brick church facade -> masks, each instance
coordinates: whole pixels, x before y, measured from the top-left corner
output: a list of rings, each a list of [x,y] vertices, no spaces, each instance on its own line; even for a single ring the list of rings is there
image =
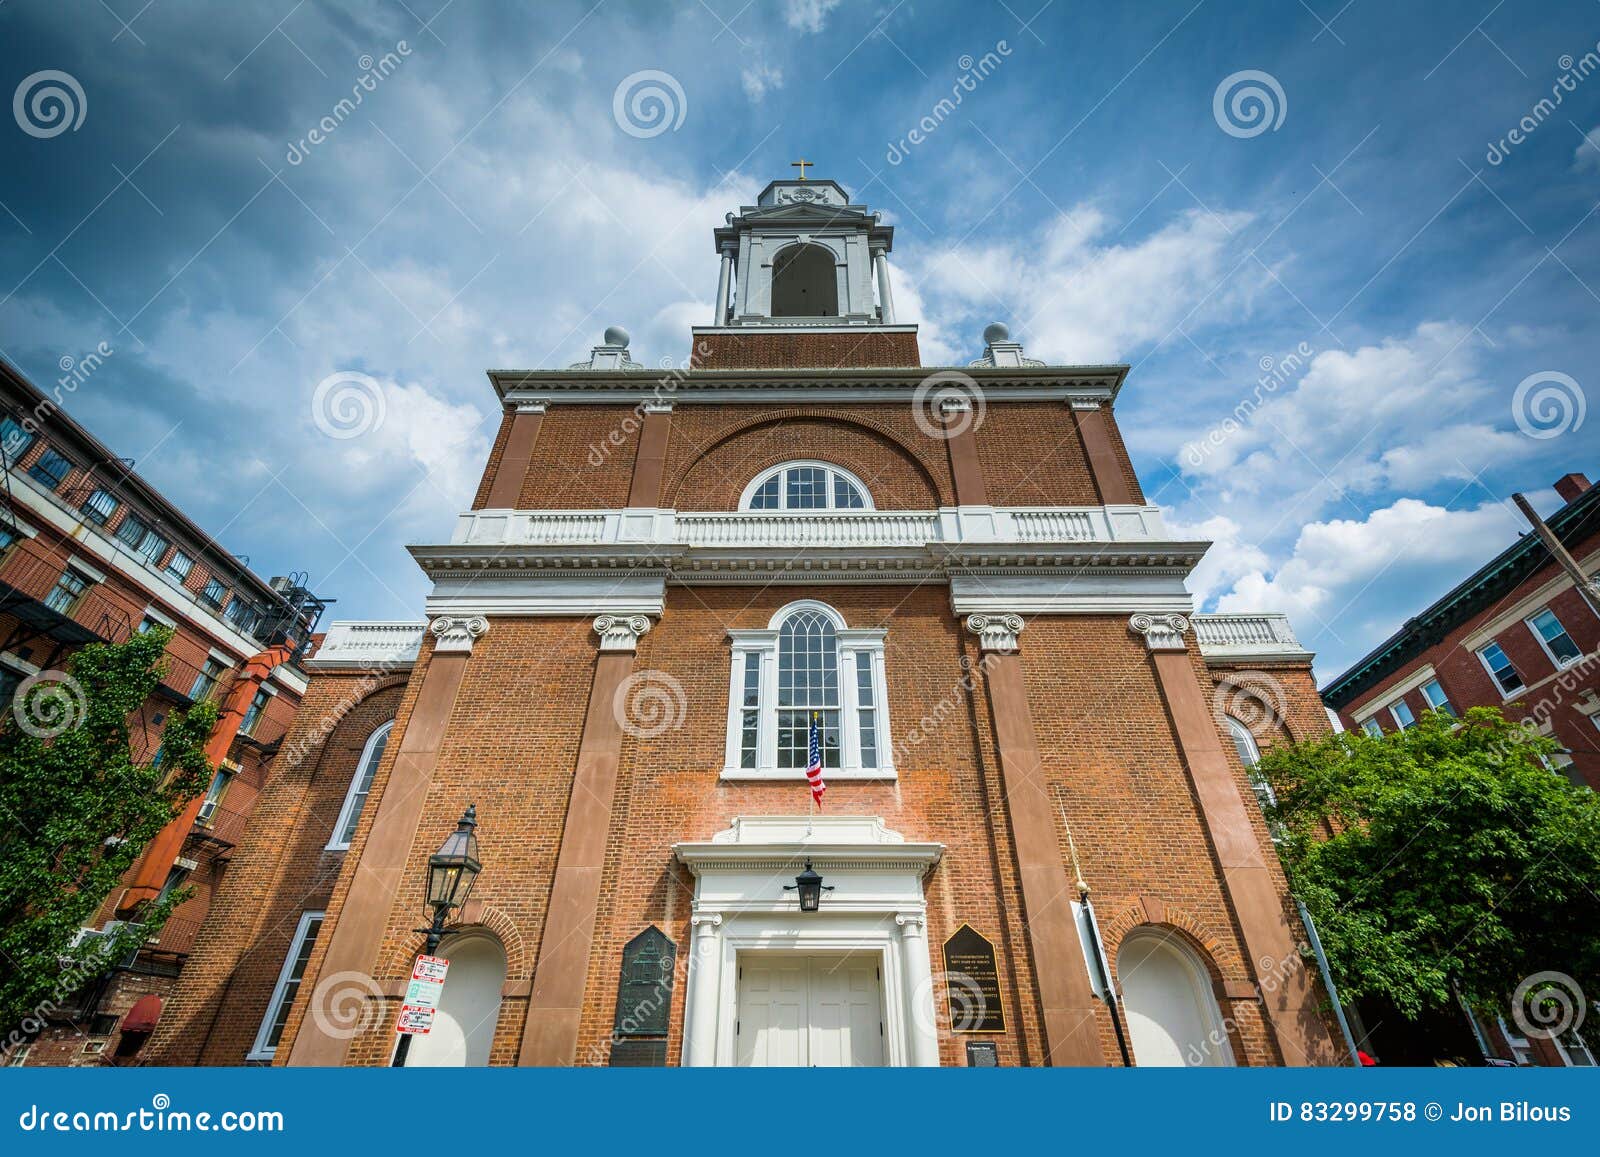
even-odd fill
[[[439,950],[452,964],[433,1031],[412,1041],[407,1064],[1301,1065],[1349,1063],[1258,805],[1249,767],[1261,747],[1327,731],[1306,654],[1278,615],[1194,616],[1184,581],[1208,544],[1170,539],[1141,489],[1113,417],[1127,366],[1046,366],[992,325],[980,360],[963,367],[922,367],[915,326],[895,322],[888,260],[894,231],[832,181],[776,181],[714,233],[721,269],[713,324],[694,328],[689,368],[665,374],[637,365],[616,328],[576,367],[490,372],[505,414],[474,502],[445,540],[411,549],[432,584],[423,622],[335,623],[317,654],[299,715],[149,1051],[156,1064],[386,1065],[421,933],[426,858],[475,804],[484,869]],[[825,883],[817,911],[801,911],[790,884],[810,864]],[[805,774],[814,719],[828,792],[814,809]]]

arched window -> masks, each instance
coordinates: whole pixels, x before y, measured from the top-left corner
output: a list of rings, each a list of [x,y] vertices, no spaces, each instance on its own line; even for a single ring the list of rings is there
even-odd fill
[[[761,474],[747,486],[741,498],[740,509],[753,511],[832,510],[872,510],[873,506],[866,488],[855,475],[831,464],[813,461],[794,461],[773,468]]]
[[[802,599],[781,609],[763,630],[731,630],[732,658],[725,778],[805,778],[811,713],[820,716],[824,767],[831,779],[894,778],[885,689],[884,630],[848,628],[838,612],[822,603]]]
[[[328,850],[345,850],[349,848],[377,769],[383,757],[393,724],[393,720],[379,726],[369,737],[363,749],[328,846]]]
[[[501,995],[506,975],[506,957],[500,942],[490,934],[470,933],[445,940],[439,953],[450,962],[448,977],[429,1033],[415,1036],[406,1061],[408,1067],[482,1067],[488,1065],[500,1009]]]
[[[838,315],[838,294],[835,256],[831,250],[816,244],[802,244],[787,248],[778,253],[772,264],[772,317],[833,317]]]
[[[1248,774],[1259,803],[1266,809],[1276,805],[1276,797],[1268,780],[1258,769],[1261,756],[1255,736],[1242,721],[1230,715],[1225,717],[1230,734],[1240,758]]]
[[[1191,950],[1176,937],[1153,929],[1134,930],[1123,942],[1117,957],[1117,971],[1136,1064],[1142,1067],[1223,1067],[1235,1064],[1226,1026],[1217,1004],[1208,972]]]

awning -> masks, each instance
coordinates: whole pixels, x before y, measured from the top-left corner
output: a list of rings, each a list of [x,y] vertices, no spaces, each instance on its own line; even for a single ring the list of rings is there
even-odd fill
[[[147,1033],[154,1030],[161,1014],[163,1001],[159,995],[145,994],[138,999],[123,1019],[120,1028],[123,1033]]]

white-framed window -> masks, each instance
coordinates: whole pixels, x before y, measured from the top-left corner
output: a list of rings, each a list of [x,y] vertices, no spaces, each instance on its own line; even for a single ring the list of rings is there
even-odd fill
[[[197,822],[210,827],[216,813],[234,780],[239,765],[225,762],[215,772],[197,816]]]
[[[1261,756],[1259,746],[1254,735],[1244,723],[1230,715],[1225,718],[1232,739],[1240,758],[1249,776],[1258,801],[1265,809],[1276,805],[1276,797],[1270,783],[1258,769]]]
[[[1501,691],[1503,696],[1508,698],[1525,688],[1525,683],[1507,655],[1498,643],[1492,642],[1479,649],[1477,653],[1485,668]]]
[[[759,475],[745,488],[738,507],[743,511],[871,511],[874,507],[866,486],[852,473],[829,463],[818,461],[792,461],[770,469]]]
[[[1581,651],[1552,610],[1547,607],[1525,621],[1557,668],[1566,666],[1581,658]]]
[[[390,720],[379,727],[368,737],[337,820],[327,849],[343,851],[349,848],[377,769],[384,754],[394,721]]]
[[[1435,679],[1428,682],[1421,688],[1422,695],[1432,710],[1453,716],[1457,715],[1456,709],[1450,702],[1439,681]]]
[[[274,1056],[301,984],[324,917],[323,911],[306,911],[301,915],[267,1009],[252,1048],[246,1058],[252,1060],[269,1060]]]
[[[804,779],[812,714],[819,716],[825,779],[882,779],[895,777],[888,721],[883,629],[850,629],[837,611],[821,602],[800,599],[778,610],[764,630],[736,629],[729,632],[732,653],[724,778]]]
[[[1361,722],[1361,725],[1364,732],[1371,736],[1381,738],[1383,734],[1381,724],[1374,718],[1369,718]]]
[[[1402,699],[1390,705],[1389,712],[1399,730],[1405,730],[1415,725],[1415,717],[1409,705]]]

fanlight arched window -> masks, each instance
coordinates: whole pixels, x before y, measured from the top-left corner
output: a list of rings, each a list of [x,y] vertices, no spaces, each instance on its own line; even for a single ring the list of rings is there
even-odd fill
[[[1223,1067],[1235,1064],[1227,1029],[1216,1001],[1209,974],[1194,952],[1175,935],[1154,929],[1138,929],[1126,936],[1117,954],[1117,971],[1136,1064],[1142,1067]]]
[[[803,779],[808,757],[809,725],[814,712],[819,718],[825,773],[835,779],[895,777],[888,728],[884,664],[884,629],[849,629],[838,612],[822,603],[802,599],[781,609],[763,630],[731,630],[732,656],[725,778]]]
[[[346,850],[350,846],[378,767],[382,760],[393,725],[392,719],[373,731],[366,742],[328,845],[328,850]]]
[[[446,939],[438,953],[450,962],[448,977],[429,1033],[415,1036],[406,1062],[408,1067],[487,1067],[498,1019],[507,966],[505,951],[493,935],[473,932]]]
[[[1258,768],[1261,756],[1255,734],[1240,720],[1228,714],[1225,720],[1240,759],[1249,775],[1251,783],[1259,802],[1263,808],[1269,808],[1276,805],[1276,797],[1270,783]]]
[[[832,251],[823,246],[814,244],[801,244],[786,248],[778,253],[772,264],[772,317],[838,317],[837,261]]]
[[[874,508],[868,490],[855,475],[837,466],[817,461],[793,461],[765,471],[747,486],[741,498],[740,509],[754,511],[789,511],[870,510]]]

